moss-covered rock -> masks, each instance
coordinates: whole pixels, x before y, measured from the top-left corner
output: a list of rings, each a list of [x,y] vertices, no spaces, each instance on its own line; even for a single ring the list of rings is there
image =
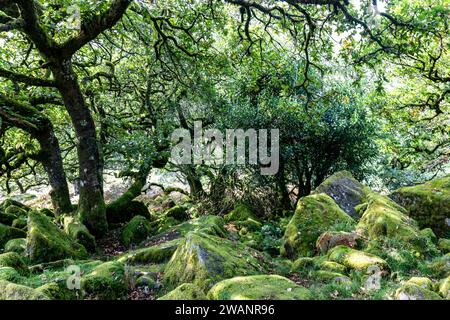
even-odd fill
[[[450,276],[446,277],[448,278],[442,279],[439,283],[439,292],[441,296],[448,300],[450,300]]]
[[[316,242],[316,250],[323,254],[327,252],[332,248],[338,245],[344,245],[353,248],[357,247],[358,243],[362,242],[361,236],[355,232],[331,231],[326,231],[320,235]]]
[[[169,241],[158,244],[153,246],[130,251],[118,258],[118,261],[129,264],[140,264],[159,263],[164,262],[170,259],[173,254],[176,250],[178,246],[182,239],[177,238]]]
[[[224,216],[224,220],[228,223],[228,222],[245,221],[248,219],[251,219],[257,221],[259,220],[249,207],[246,205],[241,203],[237,203],[231,212]]]
[[[430,241],[436,244],[438,242],[438,238],[437,237],[431,228],[426,228],[421,230],[420,231],[421,235],[422,235],[430,239]]]
[[[52,300],[73,300],[77,299],[76,291],[68,289],[65,281],[61,281],[63,282],[50,282],[41,286],[37,288],[36,289],[37,292],[42,294],[48,297]]]
[[[399,241],[419,252],[424,253],[436,254],[437,249],[428,236],[424,236],[420,231],[415,221],[406,215],[406,210],[387,197],[372,192],[367,195],[368,203],[368,207],[356,227],[357,232],[372,240],[376,240],[383,241],[387,239],[391,239]]]
[[[325,260],[327,261],[322,261],[318,264],[318,268],[322,270],[327,271],[338,273],[345,274],[347,270],[347,267],[339,263],[331,261],[329,261]]]
[[[151,238],[150,240],[157,238],[165,238],[169,236],[171,238],[178,238],[183,236],[192,231],[196,231],[221,237],[227,237],[227,232],[224,226],[225,223],[223,218],[219,216],[212,215],[208,215],[198,218],[189,220],[185,222],[171,226],[156,236]]]
[[[152,274],[141,274],[136,280],[134,286],[135,284],[135,287],[145,287],[149,289],[153,289],[157,287],[157,282],[155,278]]]
[[[251,218],[249,218],[243,221],[238,221],[234,222],[237,228],[241,230],[244,229],[248,231],[257,231],[261,230],[262,224],[262,223],[258,221]]]
[[[450,239],[439,239],[438,244],[438,248],[444,253],[449,253],[450,251]]]
[[[22,229],[26,229],[27,225],[27,218],[21,217],[18,218],[13,220],[11,225],[13,228]]]
[[[131,220],[133,217],[138,215],[150,218],[150,214],[148,209],[146,205],[139,201],[131,201],[126,206],[126,211],[122,203],[118,203],[114,202],[106,207],[106,212],[108,223],[118,224],[119,223],[124,223]]]
[[[7,208],[11,206],[15,206],[28,212],[29,210],[30,212],[30,207],[26,206],[26,205],[21,203],[18,201],[11,199],[6,199],[1,205],[1,206],[4,212]]]
[[[212,287],[209,291],[207,297],[212,300],[309,300],[313,299],[313,296],[307,288],[303,287],[284,277],[276,275],[257,275],[251,276],[237,277],[221,281]]]
[[[20,229],[10,227],[0,223],[0,249],[4,247],[4,246],[9,240],[17,238],[22,238],[26,237],[26,232]]]
[[[146,239],[150,235],[152,231],[152,227],[150,222],[146,218],[142,216],[135,216],[125,225],[122,231],[121,236],[121,241],[125,246],[129,246],[133,244],[137,244],[141,242]]]
[[[348,215],[336,204],[332,198],[325,194],[317,194],[301,198],[297,206],[295,213],[287,227],[283,239],[283,243],[281,247],[281,255],[288,257],[292,259],[301,256],[309,256],[313,255],[317,238],[331,226],[337,223],[353,223],[353,219]]]
[[[27,215],[27,211],[24,209],[20,207],[15,205],[11,205],[5,209],[5,214],[14,215],[12,216],[18,217],[23,216],[21,217],[26,217]]]
[[[32,288],[21,285],[15,284],[4,280],[0,280],[0,300],[49,300],[49,297],[38,291]]]
[[[405,283],[409,284],[413,284],[429,290],[433,291],[433,283],[429,278],[423,277],[412,277]]]
[[[432,228],[438,237],[443,237],[450,238],[450,226],[447,221],[450,216],[450,175],[442,178],[432,180],[426,183],[409,187],[403,187],[393,192],[390,196],[392,199],[407,209],[409,215],[416,220],[421,228]]]
[[[169,288],[173,288],[183,283],[193,283],[205,290],[209,288],[218,281],[238,275],[251,275],[261,273],[266,270],[266,265],[262,255],[256,251],[247,247],[240,243],[199,232],[190,232],[180,244],[165,268],[164,281]]]
[[[42,208],[44,209],[39,210],[40,213],[52,219],[56,217],[55,213],[51,210],[47,208]]]
[[[189,219],[189,215],[186,207],[178,205],[175,206],[169,209],[165,212],[165,214],[167,217],[172,218],[176,220],[181,222]]]
[[[112,300],[121,298],[125,296],[127,292],[127,283],[126,279],[125,268],[122,263],[115,261],[109,261],[111,262],[106,262],[94,268],[92,272],[82,277],[81,282],[81,289],[88,297],[107,300]]]
[[[91,234],[87,228],[77,217],[66,215],[63,219],[64,231],[74,240],[85,247],[89,252],[95,252],[96,248],[95,237]]]
[[[199,287],[194,284],[190,283],[184,283],[160,298],[157,300],[206,300],[206,295]]]
[[[439,257],[436,258],[427,264],[427,266],[434,276],[441,278],[450,276],[450,253],[447,253],[446,255]]]
[[[330,250],[327,256],[328,260],[336,262],[341,264],[345,266],[350,269],[352,269],[366,273],[371,273],[370,267],[374,266],[378,267],[382,271],[387,272],[390,270],[389,266],[386,261],[375,255],[365,252],[357,250],[344,246],[337,246]]]
[[[0,254],[0,267],[11,267],[13,268],[22,275],[27,275],[29,272],[28,267],[20,255],[14,252],[7,252],[9,253]]]
[[[395,295],[396,300],[440,300],[442,299],[440,295],[432,291],[415,284],[411,283],[406,283],[396,290]]]
[[[331,197],[336,202],[339,207],[349,215],[357,219],[358,215],[355,207],[365,202],[365,195],[368,190],[369,189],[353,178],[353,176],[348,171],[341,171],[334,174],[321,183],[312,193],[324,193]]]
[[[26,248],[26,239],[24,238],[18,238],[16,239],[12,239],[8,241],[5,245],[4,250],[6,252],[13,252],[17,253],[21,255],[25,254]]]
[[[27,252],[32,263],[50,262],[67,258],[82,259],[87,256],[86,248],[74,241],[71,237],[61,230],[46,216],[36,211],[31,211],[29,214],[28,228],[27,245]]]
[[[341,273],[333,271],[327,270],[317,270],[312,273],[312,278],[316,280],[317,281],[327,283],[333,282],[334,283],[342,283],[349,284],[351,283],[351,279],[347,276]]]
[[[316,260],[320,259],[321,261],[321,258],[317,257],[312,258],[310,257],[300,257],[294,261],[291,268],[291,272],[294,273],[307,273],[312,270],[316,270],[318,268],[317,266],[319,262]]]
[[[0,280],[3,280],[11,282],[16,283],[22,280],[22,276],[17,272],[17,270],[11,267],[0,267]]]

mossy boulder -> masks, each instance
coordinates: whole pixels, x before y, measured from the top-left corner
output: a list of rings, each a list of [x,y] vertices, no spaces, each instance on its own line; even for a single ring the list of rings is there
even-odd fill
[[[249,207],[246,205],[241,203],[237,203],[231,212],[224,216],[224,220],[228,223],[228,222],[245,221],[248,219],[253,219],[251,220],[259,221],[259,220]]]
[[[450,252],[445,255],[440,257],[438,257],[434,259],[430,262],[427,265],[428,268],[434,276],[441,278],[450,276]]]
[[[316,270],[317,268],[318,262],[317,260],[322,258],[317,257],[311,258],[313,257],[300,257],[294,261],[291,267],[291,273],[307,273],[312,270]]]
[[[339,171],[328,178],[319,185],[313,192],[317,194],[324,193],[331,197],[336,202],[339,207],[349,215],[355,218],[359,217],[355,207],[365,202],[365,195],[368,190],[369,189],[353,178],[353,176],[348,171]]]
[[[212,300],[312,300],[313,296],[307,288],[303,287],[284,277],[276,275],[256,275],[252,276],[242,276],[224,280],[218,283],[211,288],[208,293],[208,298]]]
[[[175,252],[165,268],[164,281],[167,287],[174,288],[183,283],[194,283],[202,289],[206,290],[216,283],[221,280],[239,275],[250,275],[264,273],[267,267],[264,257],[259,252],[247,247],[240,243],[199,232],[190,232],[185,237]]]
[[[160,298],[157,300],[206,300],[206,295],[199,287],[194,284],[190,283],[184,283]]]
[[[176,220],[181,222],[189,219],[188,208],[185,207],[180,205],[175,205],[175,206],[169,209],[165,212],[165,215],[170,218],[172,218]]]
[[[0,254],[0,267],[11,267],[13,268],[22,275],[28,275],[29,272],[28,267],[20,255],[15,252],[10,252],[6,253]]]
[[[287,227],[284,235],[280,253],[284,256],[294,259],[299,256],[312,256],[314,253],[316,240],[323,232],[327,231],[329,227],[337,223],[354,223],[353,219],[348,215],[336,204],[332,198],[325,194],[317,194],[301,198],[298,203],[297,208]]]
[[[148,209],[146,205],[139,201],[132,201],[127,203],[125,207],[123,203],[112,202],[114,203],[107,205],[106,212],[108,223],[116,224],[123,223],[130,221],[133,217],[138,215],[150,218],[150,214]]]
[[[429,278],[425,277],[412,277],[405,283],[409,284],[413,284],[429,290],[433,291],[433,287],[434,287],[433,283]]]
[[[95,252],[96,248],[95,237],[91,234],[87,228],[77,217],[66,215],[63,219],[64,231],[74,240],[85,247],[89,252]]]
[[[153,289],[157,287],[158,285],[156,278],[157,277],[152,274],[143,274],[139,276],[138,276],[134,284],[135,287],[142,287],[150,289]]]
[[[143,216],[137,216],[134,217],[126,224],[122,230],[121,235],[121,241],[125,246],[129,246],[133,244],[137,244],[141,242],[146,239],[150,235],[152,231],[152,227],[150,222]]]
[[[393,192],[390,196],[394,201],[406,208],[409,215],[416,220],[421,228],[432,228],[438,237],[443,237],[450,238],[450,227],[448,220],[450,217],[450,175],[442,178],[432,180],[423,184],[401,188]]]
[[[0,223],[0,249],[4,247],[4,246],[9,240],[17,238],[22,238],[26,237],[26,232],[20,229],[10,227]]]
[[[437,237],[431,228],[426,228],[421,230],[420,231],[421,235],[422,235],[430,239],[430,241],[436,244],[438,242],[438,238]]]
[[[257,231],[261,230],[262,224],[262,223],[252,218],[249,218],[243,221],[238,221],[234,222],[237,228],[241,230],[244,229],[248,231]]]
[[[50,282],[43,285],[37,288],[36,287],[36,291],[43,294],[48,297],[52,300],[76,300],[77,298],[76,292],[77,291],[68,289],[65,281],[60,281],[62,282]]]
[[[385,196],[372,192],[367,195],[368,203],[368,207],[356,227],[357,232],[371,240],[377,240],[384,241],[386,238],[400,241],[413,248],[417,251],[423,253],[437,251],[435,246],[429,238],[421,233],[415,221],[406,214],[406,210],[392,200]]]
[[[11,225],[13,228],[22,229],[26,229],[27,227],[27,218],[21,217],[18,218],[13,220]]]
[[[23,277],[17,270],[11,267],[0,267],[0,280],[4,280],[15,283],[20,283],[21,280],[22,282]]]
[[[123,298],[127,293],[127,289],[128,287],[126,279],[125,268],[122,263],[115,261],[109,261],[111,262],[106,262],[94,268],[92,272],[82,277],[81,282],[81,289],[88,297],[106,300],[111,300]]]
[[[21,217],[19,216],[26,217],[27,215],[27,210],[24,209],[20,207],[15,205],[12,205],[8,207],[4,211],[6,215],[7,214],[12,215],[16,217]]]
[[[331,261],[326,261],[328,260],[324,261],[323,261],[318,264],[318,268],[321,270],[333,272],[338,273],[345,274],[347,270],[347,267],[339,263]]]
[[[11,199],[6,199],[1,205],[0,207],[2,207],[3,211],[6,211],[7,208],[11,206],[14,206],[24,210],[28,212],[28,211],[32,210],[26,205],[21,203],[21,202]]]
[[[450,276],[446,277],[448,278],[442,279],[439,283],[439,292],[441,296],[448,300],[450,300]]]
[[[319,282],[328,283],[332,282],[335,283],[342,283],[349,284],[351,283],[351,279],[347,276],[341,273],[333,271],[327,270],[317,270],[312,273],[312,278]]]
[[[450,251],[450,239],[439,239],[438,244],[438,248],[444,253],[449,253]]]
[[[172,240],[168,241],[152,246],[135,250],[128,252],[120,257],[118,261],[129,264],[139,264],[160,263],[169,260],[178,247],[178,246],[182,239],[177,238]]]
[[[316,248],[317,252],[319,252],[323,254],[327,252],[332,248],[338,245],[344,245],[353,248],[357,247],[362,241],[361,237],[358,233],[354,232],[334,231],[326,231],[320,235],[316,242]]]
[[[49,297],[42,293],[32,288],[7,281],[3,280],[0,280],[0,300],[49,300]]]
[[[366,273],[372,273],[371,268],[375,266],[382,272],[389,272],[390,268],[387,262],[381,258],[375,255],[365,252],[357,250],[344,246],[338,246],[333,248],[328,252],[327,256],[328,260],[339,263],[347,267],[347,268]]]
[[[406,283],[396,290],[395,295],[396,300],[442,300],[441,296],[438,294],[421,286],[411,283]]]
[[[80,244],[76,242],[67,234],[56,226],[50,219],[50,218],[36,211],[31,211],[29,214],[27,244],[27,252],[32,263],[50,262],[67,258],[82,259],[86,257],[87,255],[86,249]]]
[[[18,238],[16,239],[12,239],[8,241],[5,245],[4,250],[6,252],[13,252],[17,253],[21,255],[25,254],[26,248],[26,239],[24,238]]]
[[[196,231],[221,237],[227,237],[227,232],[224,226],[225,223],[223,218],[219,216],[212,215],[208,215],[198,218],[189,220],[182,223],[171,226],[156,236],[151,238],[150,240],[158,238],[164,238],[168,237],[173,238],[178,238],[183,236],[192,231]]]

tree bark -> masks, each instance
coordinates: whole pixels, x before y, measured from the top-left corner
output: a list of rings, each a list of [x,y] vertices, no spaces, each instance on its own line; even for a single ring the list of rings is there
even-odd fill
[[[95,124],[90,111],[85,101],[75,73],[70,60],[66,60],[57,65],[52,65],[52,70],[55,80],[59,84],[58,89],[63,99],[64,104],[73,124],[77,138],[77,149],[79,164],[80,190],[80,194],[78,206],[78,213],[82,221],[95,236],[102,236],[107,232],[108,228],[105,204],[102,189],[102,178],[103,174],[101,164],[99,148],[96,133]]]

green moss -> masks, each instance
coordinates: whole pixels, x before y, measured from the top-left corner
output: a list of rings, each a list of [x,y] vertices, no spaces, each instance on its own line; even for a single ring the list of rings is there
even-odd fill
[[[258,221],[251,218],[249,218],[243,221],[236,221],[235,224],[238,229],[240,229],[244,228],[249,231],[257,231],[261,230],[262,224],[262,223]]]
[[[344,274],[346,273],[347,269],[345,266],[339,263],[331,261],[323,261],[319,263],[318,268],[322,270],[339,273]]]
[[[412,277],[405,283],[409,284],[413,284],[418,286],[432,291],[434,286],[433,287],[433,283],[429,278],[423,277]]]
[[[334,247],[338,245],[344,245],[350,247],[357,247],[361,245],[362,241],[361,237],[358,233],[354,232],[332,231],[326,231],[320,235],[316,242],[316,250],[324,255],[329,250]]]
[[[20,208],[26,211],[29,211],[30,209],[29,207],[19,202],[12,199],[6,199],[1,205],[4,211],[9,207],[11,206],[15,206]]]
[[[53,300],[76,300],[77,298],[76,292],[77,291],[68,289],[65,281],[63,281],[58,283],[54,282],[51,282],[37,288],[36,287],[36,291],[43,294]]]
[[[68,258],[82,259],[87,256],[86,249],[81,245],[77,243],[61,230],[47,217],[36,211],[31,211],[29,214],[27,242],[27,252],[32,263],[48,262]]]
[[[312,276],[316,281],[328,283],[330,282],[343,283],[351,283],[351,282],[350,278],[338,272],[331,271],[327,270],[317,270],[312,273]]]
[[[341,222],[353,223],[353,219],[337,206],[331,197],[325,194],[317,194],[301,198],[298,204],[294,215],[288,225],[286,229],[281,250],[281,255],[288,257],[292,259],[301,256],[311,256],[313,255],[317,238],[332,225]]]
[[[237,277],[225,280],[218,283],[208,291],[208,298],[212,300],[310,300],[314,298],[308,289],[301,286],[286,278],[276,275],[254,275],[256,276]]]
[[[146,287],[150,289],[152,289],[156,287],[157,286],[157,282],[153,276],[151,275],[142,275],[137,278],[135,283],[135,287]]]
[[[450,253],[449,253],[445,255],[434,259],[427,265],[429,269],[432,274],[433,275],[439,278],[447,277],[450,276]]]
[[[20,255],[14,252],[7,252],[9,253],[0,254],[0,267],[11,267],[15,269],[22,275],[27,275],[29,272],[28,267]]]
[[[177,205],[169,209],[165,212],[165,214],[168,218],[172,218],[178,221],[184,221],[190,218],[187,212],[187,208],[179,205]]]
[[[50,218],[54,218],[56,217],[55,213],[51,210],[47,208],[44,208],[40,210],[40,213]]]
[[[438,248],[444,253],[449,253],[450,251],[450,239],[446,239],[440,238],[438,242]]]
[[[441,300],[442,298],[436,293],[430,290],[424,288],[418,285],[411,283],[406,283],[396,290],[395,295],[396,300]]]
[[[450,175],[442,178],[432,180],[426,183],[414,186],[401,188],[393,192],[390,197],[407,209],[410,216],[416,220],[421,228],[432,228],[436,235],[440,237],[450,238],[450,226],[446,223],[446,219],[450,216]]]
[[[441,280],[439,284],[439,292],[441,296],[448,300],[450,300],[450,276],[449,276],[446,278]]]
[[[150,235],[152,231],[152,227],[149,221],[145,217],[141,216],[135,216],[125,225],[122,231],[121,236],[122,243],[126,246],[129,246],[133,244],[138,244],[144,240]]]
[[[13,214],[5,213],[4,213],[0,211],[0,223],[8,226],[12,226],[13,221],[17,219],[17,216]]]
[[[344,246],[337,246],[330,250],[327,256],[329,260],[342,264],[348,268],[367,273],[370,273],[369,267],[376,266],[383,271],[388,271],[390,270],[389,266],[386,261],[372,254],[366,252],[360,251]]]
[[[127,292],[127,283],[124,265],[121,262],[111,261],[99,265],[90,273],[82,277],[81,284],[82,291],[88,296],[94,298],[108,300],[118,299],[124,297]]]
[[[200,288],[193,284],[189,283],[184,283],[160,298],[157,300],[206,300],[206,296],[205,294]]]
[[[254,214],[249,207],[244,204],[236,204],[234,208],[231,212],[224,216],[224,218],[225,222],[240,221],[245,221],[248,219],[252,219],[256,221],[258,221],[258,219]]]
[[[0,280],[3,280],[11,282],[16,283],[20,282],[22,280],[22,276],[17,272],[17,270],[11,267],[0,267]]]
[[[368,204],[367,203],[363,203],[361,204],[360,204],[354,207],[355,210],[358,216],[361,217],[364,213],[366,210],[368,206]]]
[[[10,227],[0,223],[0,249],[4,247],[4,246],[9,240],[17,238],[21,238],[26,237],[26,232],[22,230],[16,228]]]
[[[148,209],[146,205],[139,201],[132,201],[128,203],[122,203],[116,201],[106,207],[106,211],[107,219],[109,223],[124,223],[130,221],[133,217],[138,215],[150,218],[150,214]]]
[[[21,217],[19,216],[26,217],[27,215],[27,211],[23,209],[22,208],[15,205],[11,205],[5,209],[5,214],[14,215],[12,216]]]
[[[48,300],[48,297],[42,293],[34,289],[25,286],[12,283],[4,280],[0,280],[0,300]]]
[[[317,259],[321,259],[317,257],[312,258],[308,257],[302,257],[295,260],[292,265],[291,270],[292,273],[298,273],[307,274],[309,271],[317,269]]]
[[[89,252],[95,252],[96,248],[95,238],[89,231],[84,224],[83,225],[77,217],[65,215],[63,219],[64,231],[74,240],[85,247]]]
[[[180,239],[174,239],[151,247],[143,248],[128,252],[120,257],[119,256],[118,261],[129,264],[137,264],[160,263],[169,260],[170,258],[176,250],[178,246],[181,241]]]
[[[189,232],[181,243],[166,266],[164,278],[164,282],[169,288],[173,288],[183,283],[193,283],[205,290],[220,280],[238,275],[249,275],[263,273],[266,269],[266,263],[263,256],[256,251],[241,244],[241,243],[198,232]]]
[[[24,238],[19,238],[17,239],[12,239],[8,241],[5,245],[4,250],[6,252],[14,252],[19,254],[22,255],[25,253],[26,249],[26,239]]]
[[[437,236],[435,234],[431,228],[426,228],[421,230],[420,231],[421,235],[422,235],[430,239],[430,241],[436,244],[438,240]]]
[[[14,219],[11,225],[13,227],[19,229],[25,229],[27,226],[27,219],[23,217],[19,217],[21,218]]]

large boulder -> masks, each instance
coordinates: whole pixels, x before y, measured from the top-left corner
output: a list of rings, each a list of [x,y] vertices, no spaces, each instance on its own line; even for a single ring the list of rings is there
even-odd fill
[[[121,241],[125,246],[129,246],[133,244],[138,244],[146,239],[150,235],[152,231],[152,227],[150,222],[143,216],[138,215],[134,217],[126,224],[122,230],[121,235]]]
[[[110,300],[122,298],[126,295],[128,287],[126,279],[125,268],[122,263],[115,261],[109,261],[111,262],[106,262],[95,267],[92,272],[82,277],[81,282],[81,289],[87,297],[92,298]]]
[[[407,209],[407,213],[418,222],[420,228],[424,228],[428,227],[433,229],[437,236],[442,237],[450,238],[450,175],[439,179],[435,179],[419,185],[401,188],[393,192],[390,196],[393,200]]]
[[[117,261],[129,264],[142,264],[161,263],[169,260],[178,247],[181,241],[179,238],[175,238],[175,239],[167,241],[151,246],[130,251],[126,253],[119,257]]]
[[[14,252],[7,252],[9,253],[0,254],[0,267],[10,267],[15,269],[19,274],[24,275],[28,275],[29,271],[27,266],[20,255]]]
[[[198,232],[190,232],[185,237],[175,252],[165,268],[164,282],[169,288],[178,286],[183,283],[193,283],[202,289],[206,290],[216,283],[221,280],[239,275],[251,275],[263,273],[266,269],[266,263],[262,254],[237,242]]]
[[[325,253],[332,248],[339,245],[344,245],[353,248],[357,247],[360,242],[362,242],[361,236],[355,232],[331,231],[326,231],[320,235],[316,242],[316,250],[321,253]]]
[[[332,226],[338,223],[354,224],[354,220],[339,207],[330,196],[322,193],[301,198],[297,204],[297,208],[293,216],[286,229],[283,239],[283,243],[281,247],[281,254],[292,259],[301,256],[312,256],[314,253],[316,241],[321,234],[326,231]]]
[[[0,249],[2,249],[7,242],[12,239],[21,238],[27,237],[26,236],[26,232],[20,229],[10,227],[0,223]]]
[[[179,286],[165,295],[159,298],[158,300],[206,300],[206,295],[200,288],[193,284],[189,283],[186,283]]]
[[[24,238],[19,238],[15,239],[12,239],[8,241],[5,245],[4,250],[6,252],[15,252],[21,255],[24,255],[26,251],[26,239]]]
[[[381,258],[375,255],[365,252],[357,250],[344,246],[337,246],[330,250],[327,255],[328,260],[341,264],[348,268],[365,273],[372,273],[375,271],[383,272],[385,273],[389,272],[390,268],[387,262]]]
[[[421,233],[415,221],[407,215],[405,209],[387,197],[373,192],[367,195],[368,206],[356,227],[357,231],[366,237],[371,240],[396,239],[404,243],[413,246],[418,252],[425,252],[432,249],[433,245],[430,239]]]
[[[334,174],[321,183],[312,193],[324,193],[331,197],[338,205],[341,209],[354,218],[358,217],[355,207],[365,202],[364,199],[368,188],[366,187],[356,180],[353,177],[348,171],[341,171]]]
[[[397,289],[395,293],[395,298],[398,300],[442,300],[441,296],[435,292],[416,284],[407,282]]]
[[[0,280],[0,300],[48,300],[49,298],[42,293],[32,288],[21,285],[15,284],[4,280]]]
[[[445,299],[450,300],[450,276],[449,276],[446,278],[441,280],[439,284],[439,292]]]
[[[120,223],[124,223],[130,220],[135,216],[140,215],[146,217],[150,217],[149,211],[146,205],[139,201],[131,201],[125,205],[119,201],[120,202],[114,202],[106,206],[106,212],[108,223],[112,223],[115,224]]]
[[[307,288],[303,287],[284,277],[276,275],[255,275],[251,276],[237,277],[221,281],[212,287],[208,293],[208,298],[212,300],[312,300],[313,296]]]
[[[80,244],[76,242],[67,234],[56,226],[50,219],[50,218],[36,211],[31,211],[29,214],[27,244],[27,252],[32,263],[39,263],[60,260],[67,258],[81,259],[86,257],[87,255],[86,249]]]

